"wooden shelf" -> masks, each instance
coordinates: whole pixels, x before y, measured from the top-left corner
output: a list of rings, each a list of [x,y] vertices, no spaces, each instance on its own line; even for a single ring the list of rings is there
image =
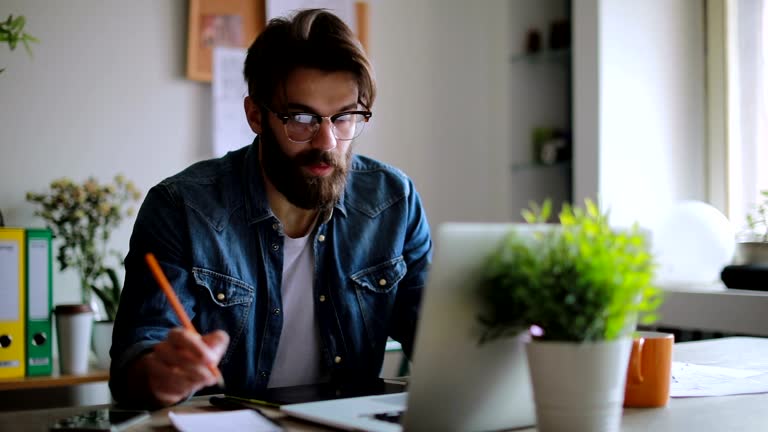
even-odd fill
[[[106,382],[109,378],[109,372],[105,370],[92,370],[85,374],[79,375],[58,375],[34,377],[12,378],[6,378],[0,379],[0,391],[28,389],[33,389],[59,387],[63,387],[89,383],[98,382]]]
[[[542,64],[540,63],[568,64],[571,56],[571,50],[567,48],[563,49],[555,50],[549,50],[549,49],[533,53],[519,53],[511,55],[509,59],[511,63],[521,63]]]
[[[514,163],[509,167],[513,173],[517,172],[528,171],[537,171],[557,169],[559,170],[566,169],[570,169],[572,164],[572,160],[567,160],[563,161],[557,161],[552,163],[544,164],[546,163],[535,162],[531,161],[531,162]]]

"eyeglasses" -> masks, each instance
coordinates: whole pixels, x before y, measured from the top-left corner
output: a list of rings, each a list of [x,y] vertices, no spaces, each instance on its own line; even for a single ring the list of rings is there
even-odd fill
[[[279,113],[272,110],[268,107],[264,105],[265,109],[273,114],[282,121],[286,135],[289,140],[298,143],[305,143],[311,141],[316,135],[319,130],[323,119],[328,119],[332,125],[332,131],[336,139],[342,141],[349,141],[358,137],[362,132],[366,123],[367,123],[373,114],[369,111],[347,111],[335,114],[331,116],[321,116],[316,114],[300,112],[292,113]]]

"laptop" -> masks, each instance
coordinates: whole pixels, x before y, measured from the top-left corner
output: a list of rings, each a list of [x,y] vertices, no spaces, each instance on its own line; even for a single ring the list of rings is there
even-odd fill
[[[417,330],[408,392],[283,405],[280,410],[291,416],[346,430],[383,432],[418,431],[485,431],[528,427],[535,424],[535,413],[523,337],[497,340],[483,345],[478,344],[481,327],[476,319],[483,309],[474,291],[484,262],[512,229],[521,235],[530,235],[535,228],[524,224],[448,223],[439,227],[435,241],[435,252],[425,291]]]

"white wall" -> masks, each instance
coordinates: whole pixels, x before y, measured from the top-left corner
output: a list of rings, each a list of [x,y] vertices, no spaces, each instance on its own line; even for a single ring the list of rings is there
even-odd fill
[[[0,47],[0,63],[7,68],[0,78],[0,203],[9,224],[27,225],[42,222],[33,219],[33,207],[24,201],[25,191],[42,191],[52,179],[65,175],[79,181],[90,175],[106,181],[119,171],[134,180],[142,191],[193,161],[209,156],[209,86],[184,79],[186,19],[186,1],[127,1],[70,0],[65,2],[38,0],[4,0],[0,8],[0,14],[22,14],[28,17],[28,31],[42,41],[33,46],[34,56],[31,60],[22,49],[10,53],[5,46]],[[62,275],[56,273],[54,298],[55,302],[78,301],[77,281],[73,273]],[[113,237],[113,247],[126,251],[132,221],[128,221]]]
[[[611,210],[614,223],[624,225],[637,221],[651,228],[674,202],[685,199],[706,200],[705,167],[706,163],[704,25],[703,1],[686,0],[598,0],[575,2],[576,47],[574,54],[577,64],[575,70],[576,133],[577,137],[576,199],[599,196],[602,203]]]
[[[380,88],[371,134],[366,134],[357,150],[397,165],[414,179],[422,196],[433,228],[446,220],[503,220],[509,217],[508,135],[509,115],[508,36],[510,2],[503,0],[490,0],[479,3],[454,0],[382,1],[371,2],[371,54]]]
[[[12,53],[0,46],[0,67],[8,68],[0,77],[0,205],[9,224],[26,225],[42,223],[33,217],[33,207],[24,201],[26,191],[42,191],[52,179],[65,175],[80,181],[91,174],[104,181],[121,171],[144,190],[193,162],[210,156],[210,85],[184,79],[187,1],[181,0],[70,0],[63,2],[44,0],[2,0],[0,15],[22,14],[28,17],[28,31],[42,41],[34,47],[34,59],[28,58],[22,49]],[[504,220],[509,216],[508,133],[509,108],[507,62],[510,3],[504,0],[490,0],[479,3],[456,0],[371,0],[370,44],[380,91],[371,128],[361,138],[356,150],[396,165],[412,176],[423,198],[433,227],[445,220]],[[55,303],[78,301],[78,283],[73,273],[55,274]],[[113,236],[112,246],[126,252],[132,221],[128,221]]]

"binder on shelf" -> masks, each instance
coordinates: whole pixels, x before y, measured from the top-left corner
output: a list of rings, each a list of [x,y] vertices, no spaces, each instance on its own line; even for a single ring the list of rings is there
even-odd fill
[[[26,332],[26,376],[46,376],[52,374],[52,247],[52,232],[47,229],[26,229]]]
[[[23,229],[0,227],[0,372],[0,378],[17,378],[25,376],[25,322],[25,233]]]

